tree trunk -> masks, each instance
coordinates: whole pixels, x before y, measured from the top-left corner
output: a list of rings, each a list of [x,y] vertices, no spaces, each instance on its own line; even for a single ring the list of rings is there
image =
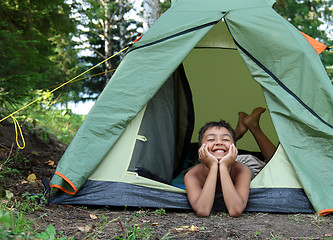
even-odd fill
[[[119,38],[120,36],[119,44],[120,48],[119,51],[125,48],[125,40],[126,30],[124,16],[125,12],[126,0],[119,0],[118,4],[119,8],[119,19],[120,17],[119,26]],[[121,61],[125,53],[120,53],[119,56]]]
[[[143,5],[144,11],[143,15],[144,19],[143,22],[143,26],[144,32],[148,30],[156,20],[160,17],[161,13],[160,0],[143,0]]]
[[[105,0],[100,0],[100,2],[102,5],[104,9],[104,18],[102,26],[103,27],[104,43],[104,52],[105,50],[104,56],[104,60],[112,54],[112,48],[111,39],[112,37],[110,33],[110,25],[111,14],[108,8],[108,4],[109,2],[108,0],[104,1]],[[105,74],[106,84],[109,82],[111,75],[109,71],[112,69],[111,62],[112,61],[106,61],[105,64]]]

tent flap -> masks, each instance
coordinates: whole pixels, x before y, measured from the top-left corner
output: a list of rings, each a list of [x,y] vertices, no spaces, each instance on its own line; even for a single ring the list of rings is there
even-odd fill
[[[226,16],[226,20],[231,33],[240,49],[240,53],[255,80],[262,86],[270,113],[280,141],[309,199],[317,212],[326,209],[332,208],[333,200],[332,162],[333,144],[333,112],[328,109],[333,109],[333,88],[321,62],[318,55],[308,43],[298,30],[288,23],[281,17],[274,17],[273,9],[266,9],[261,11],[250,10],[245,14],[241,11],[231,13]],[[259,24],[261,18],[263,24]],[[254,42],[258,43],[259,49]]]

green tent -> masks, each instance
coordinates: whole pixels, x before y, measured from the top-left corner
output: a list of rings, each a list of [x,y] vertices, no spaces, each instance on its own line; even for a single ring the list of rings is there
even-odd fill
[[[272,159],[251,183],[248,211],[289,212],[309,212],[314,210],[320,214],[333,212],[333,88],[316,51],[299,31],[273,10],[273,1],[263,0],[174,0],[170,9],[165,12],[137,43],[131,46],[117,70],[91,110],[61,160],[51,181],[51,186],[61,189],[52,201],[65,204],[79,204],[154,207],[189,208],[185,190],[175,183],[181,183],[183,171],[190,157],[191,142],[196,142],[199,128],[207,121],[225,119],[235,127],[238,111],[250,112],[254,107],[263,106],[269,110],[262,117],[262,128],[278,147]],[[238,148],[250,151],[258,151],[257,145],[248,133],[237,144]],[[216,209],[223,205],[221,196],[216,196]]]

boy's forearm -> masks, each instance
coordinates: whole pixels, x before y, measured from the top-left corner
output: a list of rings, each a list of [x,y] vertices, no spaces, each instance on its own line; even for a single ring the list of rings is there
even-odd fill
[[[210,213],[212,209],[215,197],[216,187],[217,178],[218,174],[218,167],[219,166],[215,165],[209,169],[209,172],[201,192],[198,198],[195,202],[192,207],[199,216],[209,216]]]
[[[237,190],[231,178],[229,170],[230,169],[225,166],[221,165],[219,167],[219,172],[221,181],[221,185],[224,201],[227,208],[230,216],[239,216],[243,211],[245,209],[246,205]]]

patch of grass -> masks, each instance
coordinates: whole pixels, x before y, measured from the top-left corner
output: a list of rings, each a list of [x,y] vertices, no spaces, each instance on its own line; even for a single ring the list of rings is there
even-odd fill
[[[37,210],[43,205],[40,204],[45,204],[46,202],[45,196],[42,194],[31,194],[27,192],[22,195],[22,196],[24,200],[24,207],[25,211],[32,212],[36,211]]]
[[[333,215],[323,216],[319,216],[318,214],[314,213],[315,214],[311,215],[311,223],[316,225],[329,224],[333,224]]]
[[[0,239],[46,239],[66,239],[66,237],[62,236],[62,233],[58,234],[59,236],[56,238],[57,233],[52,224],[47,225],[49,226],[45,226],[45,229],[40,231],[35,230],[36,226],[34,222],[27,218],[26,214],[29,203],[23,202],[24,203],[18,202],[12,204],[11,208],[4,205],[0,206]]]
[[[125,227],[122,223],[120,219],[118,219],[118,221],[122,230],[123,234],[123,236],[118,236],[114,239],[122,240],[129,239],[149,239],[153,234],[153,229],[149,226],[147,222],[145,222],[141,224],[137,224],[136,221],[136,216],[134,212],[133,219],[130,221],[127,220],[125,223]]]
[[[260,235],[261,231],[257,230],[254,234],[254,238],[257,239],[258,239],[259,235]]]
[[[288,219],[294,222],[299,223],[304,221],[303,216],[300,214],[295,214],[288,216]]]
[[[85,117],[85,116],[72,113],[70,109],[66,110],[49,109],[43,112],[33,111],[30,112],[25,115],[25,122],[29,127],[31,131],[35,131],[39,138],[46,142],[48,141],[51,136],[56,138],[65,144],[69,144],[72,140],[78,129],[81,125]]]
[[[157,209],[153,212],[157,215],[167,216],[165,215],[167,215],[165,209],[161,208],[159,209]]]
[[[138,211],[137,210],[135,214],[137,215],[135,216],[141,217],[145,217],[147,213],[145,210],[141,209]]]

